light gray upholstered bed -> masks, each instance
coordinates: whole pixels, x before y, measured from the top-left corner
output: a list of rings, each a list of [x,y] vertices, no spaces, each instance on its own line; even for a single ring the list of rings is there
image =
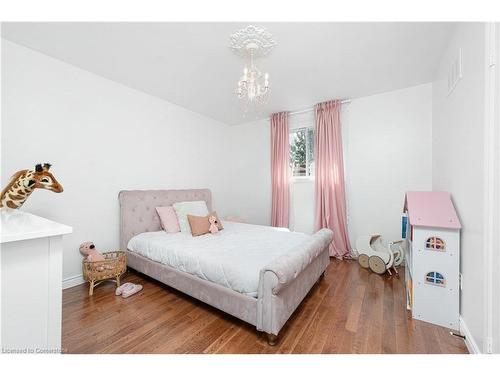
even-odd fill
[[[127,245],[130,239],[140,233],[161,230],[160,223],[155,207],[171,205],[175,202],[205,200],[210,211],[212,209],[210,189],[191,189],[189,190],[149,190],[121,191],[119,195],[120,209],[120,247],[127,250],[128,266],[155,279],[255,326],[257,330],[267,332],[270,345],[275,343],[280,330],[318,279],[322,276],[329,263],[328,246],[332,238],[332,232],[327,229],[322,229],[310,237],[306,242],[274,260],[260,271],[257,299],[234,291],[228,288],[154,261],[128,250]]]

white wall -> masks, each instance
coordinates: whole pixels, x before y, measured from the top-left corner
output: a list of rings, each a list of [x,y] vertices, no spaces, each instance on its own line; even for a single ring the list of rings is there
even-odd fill
[[[409,88],[357,99],[345,107],[343,118],[343,129],[345,149],[346,182],[348,205],[348,223],[351,242],[354,247],[356,237],[363,234],[380,233],[388,240],[401,238],[401,214],[404,202],[405,191],[418,190],[430,190],[432,185],[432,84],[426,84]]]
[[[228,134],[229,139],[228,150],[225,163],[227,177],[224,180],[224,204],[229,214],[240,216],[251,223],[267,225],[271,224],[271,187],[270,156],[270,133],[268,121],[262,120],[229,127]]]
[[[494,64],[490,65],[486,80],[486,98],[488,114],[486,121],[485,139],[489,139],[485,143],[486,156],[492,158],[488,160],[487,167],[486,181],[489,191],[485,198],[491,203],[486,207],[487,236],[485,243],[488,247],[485,259],[486,271],[490,277],[486,279],[488,284],[486,288],[488,294],[486,298],[491,298],[491,304],[487,310],[491,315],[490,327],[491,333],[487,333],[492,336],[492,353],[500,354],[500,272],[500,249],[500,176],[499,172],[500,168],[500,22],[487,25],[486,45],[490,48],[491,56],[495,56]]]
[[[40,190],[33,193],[22,209],[74,227],[74,232],[65,239],[63,278],[81,274],[81,257],[77,248],[81,242],[92,239],[100,250],[118,249],[118,192],[123,189],[212,188],[215,206],[218,210],[223,204],[224,169],[222,168],[225,152],[227,126],[218,122],[159,99],[128,88],[11,42],[2,39],[2,147],[1,174],[3,186],[17,169],[33,168],[37,162],[52,162],[54,174],[66,190],[61,194]]]
[[[400,220],[405,190],[431,190],[432,160],[432,87],[430,83],[397,91],[356,99],[343,107],[342,117],[348,202],[349,230],[353,243],[357,235],[377,232],[389,239],[400,238]],[[230,187],[231,194],[227,195],[234,214],[238,214],[255,223],[270,224],[270,137],[268,120],[262,120],[230,128],[232,175],[237,177]],[[312,232],[314,224],[314,181],[300,181],[292,184],[292,202],[291,223],[296,231]],[[313,124],[313,115],[310,113],[290,118],[290,128]]]
[[[463,288],[461,296],[461,315],[480,350],[484,350],[484,303],[483,284],[485,272],[483,265],[484,250],[483,245],[483,219],[484,157],[483,153],[484,141],[484,102],[485,90],[484,79],[486,66],[485,55],[485,25],[476,23],[458,24],[442,58],[433,87],[433,189],[450,191],[463,227],[461,233],[461,270],[463,277]],[[463,78],[451,94],[447,97],[447,77],[448,71],[458,52],[458,48],[462,48],[463,60]]]

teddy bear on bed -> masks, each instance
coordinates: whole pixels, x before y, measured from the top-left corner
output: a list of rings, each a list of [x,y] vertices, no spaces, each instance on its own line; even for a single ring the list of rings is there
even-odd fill
[[[217,217],[213,215],[210,215],[208,219],[210,224],[209,231],[211,234],[215,234],[219,232],[218,223],[219,225]]]

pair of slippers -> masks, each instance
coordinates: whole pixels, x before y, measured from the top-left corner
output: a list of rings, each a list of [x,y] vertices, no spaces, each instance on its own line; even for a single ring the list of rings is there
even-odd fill
[[[138,284],[135,284],[127,282],[122,285],[116,289],[115,294],[117,296],[121,295],[123,298],[127,298],[137,293],[143,289],[142,285]]]

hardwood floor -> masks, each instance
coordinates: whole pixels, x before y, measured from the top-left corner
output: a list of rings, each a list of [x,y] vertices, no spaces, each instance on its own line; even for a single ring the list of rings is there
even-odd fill
[[[128,299],[114,296],[115,284],[109,283],[97,287],[90,298],[86,284],[63,291],[63,349],[69,353],[468,353],[463,340],[450,335],[448,329],[411,319],[406,311],[403,273],[400,269],[401,277],[379,276],[359,267],[356,262],[332,260],[325,278],[314,287],[281,331],[278,344],[272,347],[267,344],[265,335],[256,331],[254,327],[134,271],[128,271],[123,280],[144,285],[144,290]]]

